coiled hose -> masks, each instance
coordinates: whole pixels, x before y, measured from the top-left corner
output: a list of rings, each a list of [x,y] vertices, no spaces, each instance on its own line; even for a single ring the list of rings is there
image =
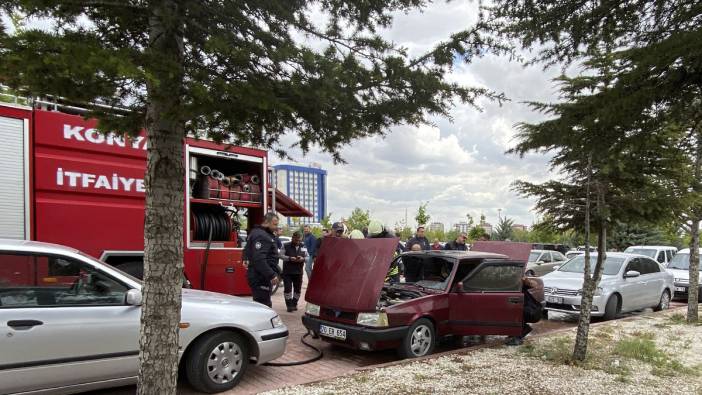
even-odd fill
[[[263,365],[270,366],[278,366],[278,367],[302,365],[314,362],[322,358],[323,354],[322,350],[306,342],[305,339],[306,337],[311,336],[309,330],[300,340],[302,344],[312,349],[319,354],[315,356],[304,360],[299,361],[281,362],[268,362]]]
[[[210,239],[210,230],[212,233],[211,240],[216,241],[229,241],[232,229],[230,217],[222,207],[213,206],[215,207],[200,208],[191,212],[194,233],[193,236],[194,240],[206,240]]]

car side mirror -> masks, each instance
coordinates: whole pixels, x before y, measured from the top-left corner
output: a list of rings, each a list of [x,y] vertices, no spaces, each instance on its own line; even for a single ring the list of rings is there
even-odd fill
[[[455,292],[463,292],[463,284],[462,282],[458,282],[455,286],[453,290]]]
[[[555,266],[553,267],[553,271],[557,271],[560,267],[560,264],[559,266]]]
[[[640,276],[640,272],[631,270],[632,271],[627,271],[624,276],[624,278],[633,278],[638,277]]]
[[[142,294],[140,290],[136,289],[131,289],[127,291],[126,298],[126,303],[127,305],[136,306],[140,306],[142,303]]]

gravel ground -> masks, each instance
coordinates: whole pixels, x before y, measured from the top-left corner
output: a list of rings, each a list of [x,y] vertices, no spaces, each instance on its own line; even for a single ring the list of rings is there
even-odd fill
[[[466,354],[447,355],[432,359],[396,365],[307,385],[285,388],[267,393],[276,395],[319,394],[391,394],[402,393],[425,394],[453,394],[457,393],[476,394],[637,394],[702,394],[702,327],[685,325],[676,320],[685,308],[651,314],[624,321],[617,321],[591,328],[591,359],[585,367],[575,366],[542,351],[547,350],[563,351],[560,355],[567,359],[575,332],[571,331],[532,339],[520,347],[497,347],[477,350]],[[630,358],[617,354],[620,343],[634,340],[649,340],[655,343],[654,360],[646,360],[646,356]]]

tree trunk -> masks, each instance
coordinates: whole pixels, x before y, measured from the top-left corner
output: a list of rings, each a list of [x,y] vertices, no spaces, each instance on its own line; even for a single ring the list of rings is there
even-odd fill
[[[697,323],[699,319],[698,312],[699,294],[698,296],[699,278],[699,255],[700,233],[699,231],[700,221],[695,219],[692,223],[690,235],[691,235],[689,262],[689,281],[688,296],[687,319],[687,323]]]
[[[148,141],[147,170],[145,176],[146,194],[144,280],[140,335],[140,365],[138,383],[138,394],[176,394],[178,363],[178,326],[180,319],[182,275],[183,269],[183,222],[185,169],[183,156],[184,124],[180,118],[183,77],[183,48],[182,11],[175,0],[165,0],[153,5],[149,28],[150,42],[148,54],[159,61],[150,71],[152,78],[147,85],[149,99],[146,124]]]
[[[590,279],[590,222],[590,190],[592,169],[591,162],[591,153],[588,157],[585,208],[585,218],[584,220],[585,234],[584,274],[583,294],[581,301],[579,319],[573,353],[573,359],[576,361],[583,361],[587,353],[587,345],[591,306],[586,305],[585,290],[585,286]]]

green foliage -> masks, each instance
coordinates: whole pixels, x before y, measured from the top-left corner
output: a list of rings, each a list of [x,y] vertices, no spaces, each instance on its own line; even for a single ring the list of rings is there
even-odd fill
[[[634,245],[671,245],[682,249],[683,243],[682,238],[664,227],[660,227],[648,225],[627,224],[619,222],[613,225],[609,238],[610,240],[610,247],[622,251],[628,247]]]
[[[445,231],[437,230],[427,230],[426,232],[426,236],[430,243],[433,243],[435,239],[436,240],[442,241],[446,241],[446,233]]]
[[[496,240],[509,240],[514,241],[514,232],[511,225],[514,225],[514,221],[506,217],[501,218],[498,223],[492,236]]]
[[[331,218],[333,213],[329,212],[326,216],[324,216],[320,222],[322,228],[327,229],[331,229],[333,223],[331,222]]]
[[[346,221],[348,227],[352,230],[361,230],[369,225],[370,221],[370,211],[368,210],[364,211],[356,206],[353,210],[350,216]]]
[[[427,207],[429,202],[425,202],[427,203],[420,204],[417,213],[414,218],[418,225],[419,226],[425,226],[429,221],[431,217],[427,212]]]
[[[504,98],[485,89],[461,86],[443,79],[458,55],[467,61],[493,50],[505,50],[477,28],[455,35],[419,57],[410,57],[404,49],[382,37],[380,31],[392,23],[392,14],[424,6],[422,1],[410,0],[370,3],[366,1],[284,1],[280,2],[200,1],[193,0],[162,2],[128,0],[108,3],[83,0],[66,2],[10,0],[3,3],[2,14],[21,24],[31,14],[56,20],[58,28],[48,31],[35,29],[30,23],[18,30],[7,22],[0,35],[0,83],[33,95],[54,95],[89,108],[103,130],[136,133],[146,125],[148,107],[155,103],[151,94],[162,87],[158,75],[171,75],[182,100],[172,115],[190,133],[220,141],[268,148],[285,155],[278,142],[284,133],[296,133],[298,146],[306,153],[314,143],[340,161],[339,149],[358,138],[385,134],[389,126],[402,123],[417,125],[426,122],[428,116],[447,115],[454,101],[474,105],[477,97]],[[167,57],[151,46],[149,27],[153,26],[154,11],[169,3],[168,22],[174,26],[174,37],[182,43],[182,57]],[[129,109],[116,114],[87,103],[100,103]],[[294,38],[304,34],[315,46]],[[311,12],[323,18],[310,19]]]
[[[468,235],[468,240],[473,241],[479,240],[479,239],[484,237],[485,238],[489,239],[490,237],[482,226],[475,226],[469,230]],[[454,240],[458,233],[459,232],[456,232],[456,236],[454,236]]]

